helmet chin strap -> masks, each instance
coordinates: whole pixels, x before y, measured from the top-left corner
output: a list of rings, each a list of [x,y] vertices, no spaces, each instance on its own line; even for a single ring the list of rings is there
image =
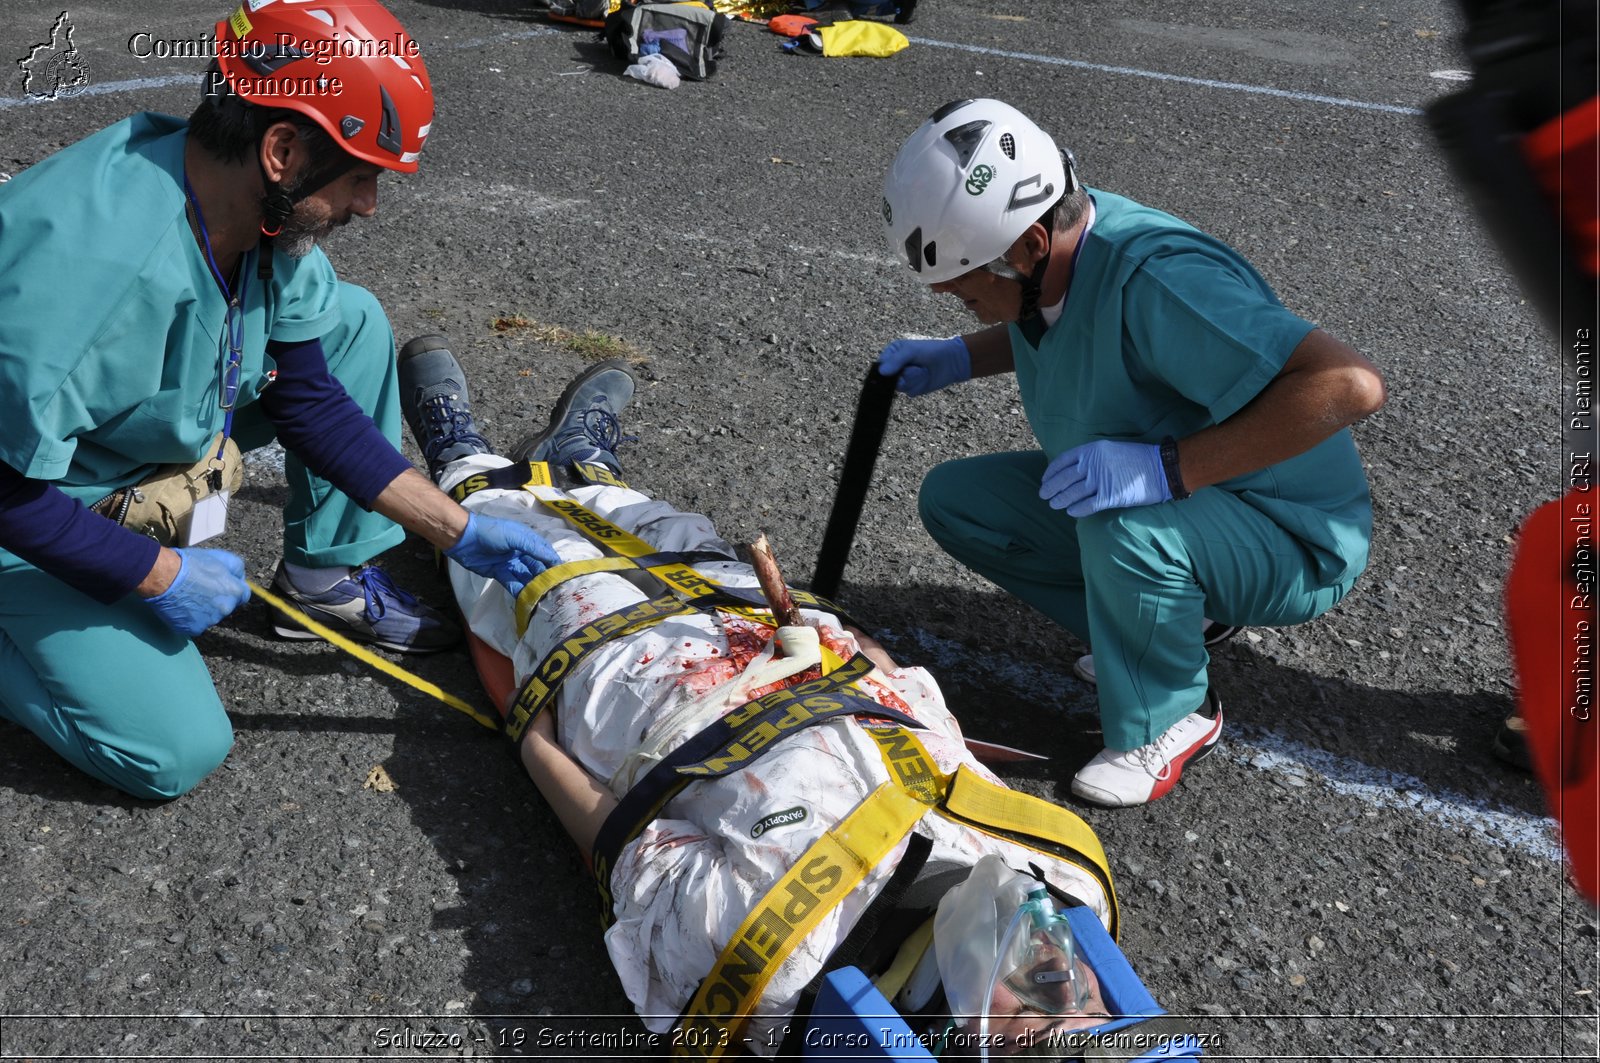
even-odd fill
[[[1027,275],[1018,277],[1021,288],[1021,306],[1017,323],[1025,339],[1033,346],[1037,346],[1048,326],[1041,315],[1039,306],[1042,284],[1053,252],[1055,204],[1051,205],[1039,222],[1045,227],[1047,241],[1044,255],[1037,261]]]

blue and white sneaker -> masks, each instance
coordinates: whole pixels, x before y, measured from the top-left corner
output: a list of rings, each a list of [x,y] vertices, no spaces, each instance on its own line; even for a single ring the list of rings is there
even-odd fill
[[[431,476],[437,481],[446,465],[464,456],[491,452],[492,448],[479,431],[472,417],[465,372],[448,348],[448,340],[439,335],[425,335],[411,340],[399,351],[398,366],[403,413],[414,438],[422,452]]]
[[[580,374],[567,386],[553,409],[548,425],[542,431],[523,440],[509,455],[514,460],[547,461],[564,468],[577,464],[602,464],[618,475],[622,469],[615,453],[620,444],[637,441],[637,437],[623,435],[618,415],[632,398],[638,382],[624,360],[614,359],[597,364]]]
[[[281,561],[273,578],[273,589],[313,620],[348,638],[400,653],[427,653],[449,649],[461,641],[461,630],[453,619],[397,587],[382,569],[369,565],[354,569],[349,576],[320,592],[305,592],[295,586]],[[316,639],[321,637],[278,610],[273,611],[272,626],[277,635],[289,639]]]

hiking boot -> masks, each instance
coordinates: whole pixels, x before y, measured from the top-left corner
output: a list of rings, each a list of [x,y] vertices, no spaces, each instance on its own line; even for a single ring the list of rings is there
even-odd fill
[[[1208,649],[1225,641],[1244,629],[1242,625],[1230,625],[1203,617],[1203,645]],[[1097,685],[1097,678],[1092,654],[1085,654],[1078,658],[1073,667],[1074,675],[1090,685]]]
[[[1525,772],[1533,770],[1527,740],[1527,725],[1519,715],[1513,713],[1504,720],[1492,743],[1491,749],[1495,756],[1505,764]]]
[[[1127,807],[1143,804],[1165,795],[1177,782],[1184,768],[1210,753],[1220,737],[1223,721],[1220,699],[1208,689],[1205,704],[1197,711],[1188,715],[1151,743],[1130,751],[1102,750],[1074,776],[1071,787],[1073,793],[1089,802],[1106,807]]]
[[[429,653],[451,648],[461,641],[461,629],[451,618],[397,587],[383,570],[370,564],[356,569],[327,590],[306,593],[295,586],[281,561],[273,579],[273,589],[313,620],[348,638],[400,653]],[[288,639],[316,639],[321,637],[281,612],[274,610],[272,624],[275,634]]]
[[[399,382],[404,416],[414,438],[422,452],[432,478],[437,482],[446,464],[463,457],[493,451],[488,442],[479,432],[471,414],[465,372],[448,348],[448,341],[440,335],[425,335],[412,340],[401,349],[398,359]]]
[[[619,475],[622,469],[614,451],[623,443],[637,441],[637,437],[623,435],[618,415],[631,399],[636,387],[636,379],[623,360],[617,359],[599,363],[580,374],[568,385],[553,408],[548,425],[542,431],[523,440],[509,455],[515,461],[547,461],[560,467],[569,467],[574,463],[602,463]]]

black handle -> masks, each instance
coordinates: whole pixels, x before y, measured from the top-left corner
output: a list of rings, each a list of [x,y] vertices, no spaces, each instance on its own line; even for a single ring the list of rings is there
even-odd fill
[[[869,368],[863,385],[837,491],[817,559],[811,589],[824,597],[833,597],[837,592],[858,525],[894,400],[896,377],[879,374],[876,361]]]

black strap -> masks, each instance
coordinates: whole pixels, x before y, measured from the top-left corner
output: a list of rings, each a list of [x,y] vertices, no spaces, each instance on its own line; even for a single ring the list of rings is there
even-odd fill
[[[837,593],[858,525],[894,400],[896,378],[878,373],[878,365],[875,361],[868,369],[863,385],[834,502],[823,537],[811,585],[817,594],[830,597]]]
[[[844,940],[837,946],[802,992],[777,1058],[801,1058],[804,1032],[825,976],[830,972],[856,963],[862,953],[875,939],[884,917],[895,910],[927,861],[932,849],[932,839],[925,835],[913,832],[897,869],[875,899],[869,904]]]
[[[725,715],[673,750],[626,793],[605,819],[593,846],[592,865],[600,895],[603,922],[609,926],[613,918],[610,873],[623,848],[642,832],[674,795],[697,778],[718,777],[750,765],[790,733],[844,715],[866,715],[893,720],[903,726],[920,729],[922,725],[898,710],[884,706],[846,688],[872,670],[871,660],[858,653],[838,668],[822,677],[766,694]]]

